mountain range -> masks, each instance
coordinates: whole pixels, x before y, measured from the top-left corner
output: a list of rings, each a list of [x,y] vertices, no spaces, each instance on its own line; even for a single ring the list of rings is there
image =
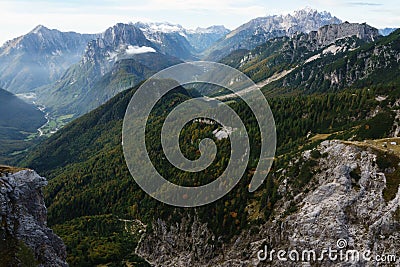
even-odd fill
[[[377,30],[365,24],[341,24],[321,27],[318,31],[274,38],[252,50],[234,52],[221,61],[233,64],[255,79],[267,69],[273,69],[280,73],[287,69],[296,68],[284,76],[276,76],[273,82],[285,88],[274,91],[266,85],[262,90],[268,98],[276,123],[278,140],[276,160],[273,169],[259,192],[253,195],[246,190],[256,161],[250,160],[247,172],[237,187],[220,201],[194,209],[181,209],[162,204],[143,193],[130,176],[124,162],[121,143],[121,127],[126,108],[137,87],[120,93],[100,107],[72,122],[27,154],[22,164],[35,169],[50,180],[45,192],[49,213],[49,223],[67,244],[68,260],[72,265],[106,264],[112,262],[132,262],[146,266],[146,262],[156,266],[182,266],[189,262],[197,267],[205,265],[226,266],[235,261],[235,266],[247,266],[256,260],[261,267],[266,264],[257,260],[257,252],[266,245],[287,250],[293,244],[307,250],[309,242],[294,233],[300,232],[321,250],[326,245],[334,246],[338,237],[361,242],[356,248],[368,247],[376,253],[393,253],[400,247],[399,229],[399,155],[396,146],[389,143],[398,143],[398,102],[400,95],[400,83],[390,75],[381,75],[385,66],[389,73],[400,70],[398,58],[400,34],[399,30],[386,37],[380,37]],[[182,179],[196,183],[209,179],[207,173],[184,175],[175,171],[164,162],[157,135],[168,112],[181,102],[191,97],[182,87],[156,106],[154,112],[157,116],[149,123],[147,140],[156,147],[149,154],[159,170],[166,173],[176,183]],[[192,156],[196,154],[197,143],[191,144],[192,138],[214,138],[218,147],[225,148],[227,139],[218,140],[210,135],[215,128],[194,123],[184,128],[181,147]],[[335,65],[339,74],[345,61],[349,76],[354,66],[358,74],[339,86],[329,80],[323,87],[318,80],[327,76],[321,71],[322,61],[331,70]],[[251,146],[256,152],[259,142],[253,118],[247,106],[231,97],[229,101],[249,129],[253,137]],[[224,170],[223,156],[212,166],[212,172]],[[297,77],[303,73],[304,83],[292,83],[290,77]],[[94,250],[93,244],[102,244],[106,249],[102,251]],[[378,241],[379,235],[391,237],[390,242]],[[378,79],[376,84],[364,83],[369,77]],[[128,232],[120,226],[123,222],[130,227]],[[304,228],[294,226],[298,220]],[[357,64],[351,63],[352,58],[358,58]],[[275,74],[271,72],[259,80]],[[133,250],[116,249],[137,247]],[[280,267],[284,263],[274,262]]]
[[[42,25],[37,26],[27,34],[6,42],[0,49],[0,66],[1,74],[0,78],[1,86],[14,93],[29,92],[40,86],[49,84],[58,80],[68,68],[82,60],[88,53],[93,52],[93,46],[97,39],[107,42],[114,38],[109,45],[115,45],[113,53],[118,53],[121,41],[126,41],[125,45],[129,45],[133,38],[139,38],[130,44],[140,43],[151,47],[164,54],[183,59],[195,59],[197,53],[201,52],[230,31],[222,26],[212,26],[208,28],[199,28],[195,30],[188,30],[179,25],[175,25],[168,23],[144,23],[138,22],[134,24],[118,24],[99,34],[81,34],[73,32],[63,32],[53,29],[49,29]],[[102,55],[105,57],[113,55]],[[120,36],[127,33],[127,36]],[[139,37],[140,33],[144,36]]]
[[[242,25],[228,34],[222,39],[209,48],[209,49],[206,53],[206,58],[212,60],[218,60],[228,55],[232,51],[240,49],[252,49],[259,45],[264,43],[268,40],[276,37],[289,36],[297,32],[301,32],[306,33],[317,30],[324,25],[340,24],[343,21],[333,16],[328,12],[319,12],[315,10],[308,8],[296,11],[292,14],[282,15],[276,15],[257,18],[252,20],[247,23]]]
[[[10,178],[22,176],[42,181],[39,175],[48,177],[48,184],[42,191],[48,211],[48,224],[66,245],[68,263],[72,266],[260,266],[296,266],[297,262],[263,260],[259,251],[270,249],[287,251],[294,248],[299,250],[337,248],[338,240],[344,241],[350,250],[370,250],[375,255],[390,255],[398,253],[400,246],[400,108],[400,29],[385,36],[369,24],[343,22],[328,13],[305,9],[286,15],[258,18],[230,32],[219,26],[191,31],[170,23],[146,23],[116,24],[87,42],[80,57],[54,81],[34,89],[39,101],[53,114],[80,116],[49,137],[43,137],[39,144],[25,149],[17,155],[8,155],[15,165],[35,169],[39,176],[29,170],[14,174]],[[259,85],[273,112],[277,137],[276,154],[272,168],[261,187],[253,194],[247,190],[257,165],[260,152],[261,135],[257,120],[249,107],[235,95],[223,91],[204,91],[180,86],[158,101],[151,113],[146,128],[146,149],[155,168],[171,182],[190,186],[205,184],[224,172],[230,157],[230,139],[217,137],[218,125],[195,120],[184,126],[179,137],[180,148],[188,159],[198,159],[200,142],[206,138],[213,140],[218,149],[217,157],[206,170],[196,173],[183,172],[171,165],[164,155],[160,135],[166,117],[176,106],[198,94],[213,96],[229,105],[238,115],[246,127],[250,142],[249,160],[243,177],[234,189],[218,201],[196,208],[178,208],[158,202],[143,191],[131,176],[124,160],[121,129],[128,104],[143,80],[162,69],[188,60],[206,58],[216,59],[243,72]],[[32,237],[7,236],[11,241],[24,241],[37,255],[27,253],[30,258],[44,258],[34,244],[44,242],[27,242],[38,236],[33,234],[48,230],[41,214],[39,231],[31,231]],[[348,266],[347,262],[324,260],[317,266]],[[27,249],[18,242],[12,249],[16,259],[20,259],[19,248]],[[360,266],[373,266],[377,263],[361,259],[356,264]],[[64,249],[52,260],[65,262]],[[20,229],[31,229],[25,219],[20,221]],[[42,202],[40,188],[33,195],[37,202]],[[13,95],[4,91],[5,99],[16,99]],[[29,106],[31,115],[39,113],[33,106]],[[400,257],[389,264],[400,265]],[[15,206],[24,207],[17,197]],[[39,114],[38,122],[43,123],[43,114]],[[6,197],[14,190],[3,190]],[[46,246],[43,253],[53,250]],[[40,209],[42,215],[44,205],[37,205]],[[32,132],[39,126],[31,125]],[[238,94],[247,94],[247,88]],[[62,248],[62,244],[56,242],[55,246]]]
[[[108,29],[98,38],[89,43],[80,61],[69,68],[60,79],[53,84],[41,88],[37,90],[38,100],[52,111],[59,114],[73,114],[76,116],[81,115],[102,104],[116,94],[134,85],[160,70],[166,67],[183,62],[177,58],[161,52],[158,45],[148,40],[144,34],[139,28],[132,24],[118,24]],[[179,47],[173,44],[167,47],[173,47],[175,51],[168,51],[175,55],[178,54],[184,57],[188,54],[185,49],[179,50]],[[174,32],[172,37],[166,33],[164,36],[168,42],[173,42],[176,35]],[[117,76],[118,82],[113,82]]]
[[[18,93],[35,92],[37,97],[35,102],[44,105],[55,117],[64,115],[77,117],[102,104],[113,96],[147,78],[159,70],[172,65],[188,60],[204,59],[219,60],[236,50],[251,50],[273,38],[286,36],[291,37],[299,33],[310,33],[325,25],[341,24],[341,20],[333,16],[328,12],[321,12],[308,8],[285,15],[277,15],[257,18],[231,31],[222,26],[214,26],[189,30],[171,23],[144,23],[140,22],[127,24],[120,23],[99,34],[81,34],[48,29],[40,25],[26,35],[17,38],[4,44],[0,51],[0,85],[11,92]],[[357,29],[349,29],[351,23],[345,27],[350,33]],[[386,29],[383,33],[388,34],[392,29]],[[159,66],[155,66],[154,62],[159,62]],[[357,35],[363,34],[357,31]],[[376,35],[376,31],[370,34]]]
[[[96,34],[81,34],[73,32],[63,32],[56,30],[52,30],[40,25],[27,34],[6,42],[0,49],[0,86],[11,92],[16,93],[29,92],[40,86],[51,83],[60,78],[69,67],[80,59],[86,46],[89,41],[96,38]]]
[[[239,50],[224,58],[222,62],[241,70],[255,81],[260,83],[267,88],[277,90],[287,88],[298,88],[304,93],[349,87],[354,83],[368,77],[372,78],[384,68],[387,74],[393,75],[397,70],[397,63],[389,64],[389,62],[396,61],[396,52],[391,53],[387,58],[388,62],[382,64],[373,60],[371,53],[384,53],[379,45],[381,37],[378,30],[366,24],[346,23],[323,26],[319,30],[308,33],[298,33],[288,37],[280,37],[269,41],[252,50]],[[393,43],[387,43],[386,49],[392,50]],[[344,72],[349,76],[343,79]],[[280,79],[271,79],[275,76]]]

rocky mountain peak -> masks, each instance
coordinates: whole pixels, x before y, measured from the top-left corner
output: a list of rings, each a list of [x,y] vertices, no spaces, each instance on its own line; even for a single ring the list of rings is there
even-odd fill
[[[136,25],[119,23],[109,28],[100,36],[102,40],[109,45],[114,46],[118,46],[122,44],[143,45],[148,43],[142,31],[138,27],[134,26]]]
[[[321,27],[325,25],[340,24],[341,20],[325,11],[321,12],[310,8],[304,8],[296,11],[290,14],[282,15],[272,15],[264,17],[260,17],[252,20],[242,25],[225,36],[225,38],[214,45],[207,51],[208,55],[206,58],[216,60],[220,59],[234,50],[243,49],[252,49],[260,45],[273,38],[285,36],[291,36],[297,32],[308,33],[312,31],[316,31]]]
[[[119,23],[109,28],[96,39],[89,42],[86,47],[84,54],[80,62],[80,66],[89,69],[93,68],[93,73],[87,76],[94,77],[101,76],[110,70],[113,64],[119,59],[119,55],[123,54],[125,55],[127,50],[131,47],[145,47],[153,50],[150,51],[155,51],[154,46],[146,37],[138,27],[132,24],[127,24]],[[80,71],[74,74],[80,76]],[[72,79],[76,80],[77,76]]]
[[[334,20],[337,22],[341,21],[337,18],[331,15],[331,13],[327,11],[323,11],[319,12],[319,11],[310,7],[305,7],[305,8],[297,10],[296,10],[291,14],[288,15],[298,19],[311,17],[318,18],[325,20],[325,21]]]
[[[317,30],[319,27],[330,24],[336,24],[341,23],[341,20],[336,17],[333,17],[330,13],[325,11],[319,12],[316,9],[306,8],[295,11],[291,14],[283,15],[277,15],[262,17],[255,19],[251,21],[247,24],[243,25],[243,28],[250,27],[254,27],[259,28],[270,31],[278,30],[282,30],[286,31],[290,34],[296,31],[305,32],[309,32],[313,30]]]
[[[365,23],[361,24],[355,23],[350,23],[346,21],[346,22],[339,24],[333,24],[324,26],[319,29],[315,32],[311,32],[310,35],[311,39],[316,39],[319,45],[327,45],[339,39],[347,37],[355,36],[360,39],[369,42],[374,41],[380,35],[379,30],[370,26]]]
[[[63,32],[53,29],[49,29],[42,25],[38,25],[27,34],[13,39],[5,43],[0,49],[0,84],[6,89],[14,93],[29,92],[36,88],[50,83],[58,79],[64,72],[69,67],[79,61],[89,40],[95,39],[97,35],[93,34],[81,34],[73,32]]]
[[[30,33],[35,34],[40,33],[38,32],[49,31],[51,30],[46,27],[42,25],[40,25],[36,26],[33,30],[32,29]]]
[[[336,17],[332,16],[329,12],[325,11],[319,12],[317,10],[309,8],[299,9],[301,10],[294,11],[294,13],[284,17],[283,23],[287,25],[287,30],[290,34],[295,31],[305,32],[307,33],[316,29],[322,26],[327,25],[338,24],[342,21]]]

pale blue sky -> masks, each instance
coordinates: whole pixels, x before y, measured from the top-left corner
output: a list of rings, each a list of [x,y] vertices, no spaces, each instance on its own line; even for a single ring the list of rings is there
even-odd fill
[[[10,39],[27,33],[37,25],[42,24],[50,28],[55,28],[65,31],[74,31],[84,33],[90,33],[101,32],[118,22],[155,21],[166,21],[179,24],[187,28],[205,27],[212,25],[223,25],[232,29],[256,17],[277,14],[286,14],[307,6],[322,11],[328,11],[342,20],[347,20],[351,22],[366,22],[371,25],[379,28],[388,27],[400,27],[400,6],[398,0],[316,0],[305,1],[301,0],[283,0],[279,1],[265,0],[145,0],[138,1],[132,0],[96,0],[82,1],[72,0],[66,1],[36,0],[0,0],[0,44]]]

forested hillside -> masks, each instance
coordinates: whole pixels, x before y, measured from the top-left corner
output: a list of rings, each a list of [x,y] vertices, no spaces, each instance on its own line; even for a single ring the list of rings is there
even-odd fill
[[[300,216],[299,220],[307,220],[308,213],[302,217],[297,212],[306,205],[300,201],[304,195],[311,194],[310,198],[330,195],[326,191],[313,195],[320,182],[333,178],[330,189],[338,184],[337,179],[347,179],[344,188],[353,188],[359,198],[362,190],[377,191],[366,187],[367,174],[385,175],[385,188],[380,187],[383,196],[375,196],[374,200],[392,204],[399,186],[396,145],[384,150],[391,142],[379,139],[396,136],[399,132],[399,110],[400,88],[394,75],[398,70],[398,31],[377,40],[360,39],[356,36],[332,37],[333,43],[317,43],[316,35],[296,34],[293,38],[283,37],[271,40],[251,51],[243,50],[236,51],[222,61],[243,71],[256,81],[263,81],[274,74],[287,71],[283,76],[268,84],[262,89],[273,111],[278,139],[273,167],[263,185],[254,193],[249,193],[248,187],[257,165],[260,152],[260,132],[254,115],[246,104],[238,98],[231,97],[227,102],[243,121],[250,138],[250,158],[244,176],[231,192],[216,202],[194,209],[173,207],[154,200],[135,183],[126,166],[122,150],[122,123],[128,103],[138,86],[121,93],[93,111],[77,119],[27,153],[21,164],[34,169],[50,180],[45,190],[49,224],[67,245],[68,261],[72,266],[89,266],[103,264],[147,266],[139,254],[149,259],[163,260],[151,254],[157,241],[171,249],[172,253],[160,255],[167,259],[180,257],[179,251],[191,251],[196,262],[205,262],[225,255],[226,247],[242,242],[245,235],[254,236],[259,229],[276,229],[287,230],[293,223],[290,216]],[[198,173],[183,172],[173,167],[163,155],[160,137],[161,127],[166,117],[174,107],[198,94],[180,87],[160,100],[150,115],[146,130],[146,145],[151,159],[157,170],[172,182],[188,186],[207,184],[223,172],[229,160],[230,143],[228,138],[217,138],[214,133],[219,124],[194,121],[185,125],[180,136],[180,148],[188,159],[199,158],[199,142],[205,138],[211,138],[219,148],[216,158],[210,167]],[[336,167],[335,163],[342,161],[339,151],[344,147],[333,142],[322,145],[320,141],[338,139],[352,146],[346,157],[353,165]],[[195,237],[183,245],[170,241],[182,235],[188,238],[194,233]],[[363,29],[374,34],[375,30],[365,24],[352,26]],[[368,155],[368,171],[354,164],[364,164]],[[241,249],[243,253],[252,245],[250,241]],[[326,177],[317,179],[318,175],[327,172]],[[134,251],[140,242],[142,251]],[[285,220],[291,222],[289,226],[280,223]],[[236,257],[249,259],[245,254]]]
[[[154,220],[163,219],[173,224],[186,214],[197,214],[203,222],[208,222],[211,230],[226,241],[252,224],[266,220],[273,212],[274,204],[279,198],[275,171],[286,165],[297,151],[312,147],[317,144],[312,137],[318,134],[332,134],[330,138],[349,138],[358,139],[387,137],[391,130],[394,118],[391,106],[399,95],[397,90],[381,92],[367,89],[361,89],[334,94],[314,94],[306,96],[278,96],[268,99],[276,121],[278,141],[277,154],[275,166],[262,187],[255,195],[247,192],[247,185],[251,178],[253,169],[256,165],[259,148],[259,134],[256,121],[246,106],[240,102],[230,104],[244,120],[252,138],[252,152],[246,175],[235,189],[222,199],[210,205],[192,210],[180,209],[161,204],[147,195],[139,188],[130,175],[124,161],[121,144],[121,133],[122,121],[127,104],[135,89],[120,94],[104,105],[92,112],[73,122],[44,142],[28,155],[23,164],[35,169],[50,180],[45,192],[49,213],[49,223],[67,244],[69,255],[68,261],[74,265],[98,264],[112,261],[137,260],[131,251],[122,250],[121,247],[134,247],[139,238],[136,231],[131,236],[117,226],[123,223],[118,219],[139,220],[148,226],[147,231],[151,231],[151,225]],[[205,171],[195,175],[182,173],[170,167],[159,150],[159,135],[160,127],[169,110],[179,103],[189,98],[188,94],[181,90],[165,98],[155,111],[158,115],[149,126],[148,140],[152,146],[150,154],[159,170],[176,183],[203,184],[212,179]],[[216,126],[194,123],[185,128],[181,141],[182,150],[191,158],[197,158],[198,141],[189,142],[207,137],[214,138],[221,152],[210,169],[216,175],[224,170],[229,143],[228,139],[216,140],[212,133]],[[298,174],[299,189],[307,183],[309,174],[306,169]],[[253,202],[257,203],[258,216],[250,216],[246,211]],[[391,96],[381,103],[375,99],[377,94],[387,94]],[[371,115],[378,105],[380,112],[375,117]],[[93,221],[98,223],[88,224],[86,229],[81,226],[87,221]],[[214,245],[221,250],[221,243],[215,241]],[[141,226],[133,221],[131,226],[135,228]],[[96,249],[94,244],[101,244],[102,250]]]

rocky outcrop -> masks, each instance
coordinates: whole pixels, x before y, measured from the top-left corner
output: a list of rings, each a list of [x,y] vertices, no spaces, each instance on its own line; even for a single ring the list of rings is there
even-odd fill
[[[0,233],[0,244],[1,266],[19,266],[28,261],[29,266],[35,265],[42,266],[69,266],[66,262],[66,248],[62,241],[47,225],[46,219],[47,213],[41,188],[47,184],[46,178],[41,177],[35,172],[31,170],[23,170],[12,174],[0,174],[0,214],[1,218]]]
[[[324,26],[318,29],[318,31],[314,31],[309,34],[311,40],[315,40],[319,46],[323,46],[328,45],[332,43],[336,40],[347,37],[355,36],[359,39],[369,42],[375,41],[380,34],[379,33],[378,29],[372,27],[364,23],[363,24],[346,22],[339,24],[333,24]]]
[[[207,228],[207,224],[201,223],[197,217],[192,218],[189,216],[183,218],[181,222],[171,226],[167,225],[166,222],[160,219],[153,223],[152,232],[144,235],[136,250],[136,253],[147,260],[151,264],[155,266],[194,266],[205,265],[214,258],[222,251],[216,248],[216,239],[212,232]]]
[[[324,156],[313,160],[309,150],[302,154],[302,162],[312,160],[317,161],[311,180],[297,195],[291,195],[295,190],[291,187],[296,177],[291,177],[282,169],[280,192],[283,198],[276,207],[274,218],[264,224],[245,231],[219,252],[208,245],[207,240],[214,237],[207,229],[205,224],[196,223],[191,224],[184,220],[178,225],[169,229],[160,221],[155,224],[155,234],[145,236],[139,246],[140,255],[156,266],[188,266],[220,266],[298,266],[303,263],[309,266],[307,262],[301,260],[303,251],[315,250],[318,259],[324,249],[338,250],[338,260],[332,260],[326,254],[323,261],[313,261],[318,266],[376,266],[378,263],[374,256],[384,256],[397,255],[397,261],[390,263],[397,266],[400,262],[399,250],[400,246],[400,189],[397,187],[397,194],[391,199],[384,199],[383,192],[388,185],[384,171],[389,173],[394,170],[381,170],[377,163],[379,155],[372,149],[338,141],[324,141],[318,148],[319,153]],[[269,251],[274,250],[296,251],[300,253],[300,261],[279,261],[275,253],[273,260],[263,259],[265,248]],[[339,251],[357,251],[361,254],[370,251],[370,256],[354,261],[341,260]],[[195,261],[197,252],[201,252],[201,260]],[[192,225],[197,231],[186,231]],[[292,164],[300,164],[300,159]]]
[[[325,248],[339,250],[337,242],[342,239],[346,245],[344,250],[371,251],[373,257],[380,255],[396,255],[400,246],[400,225],[399,221],[400,189],[394,198],[387,202],[383,197],[383,191],[387,185],[385,175],[379,168],[377,164],[377,155],[373,151],[337,141],[325,141],[320,146],[318,151],[326,156],[320,159],[315,174],[307,189],[290,200],[288,194],[280,209],[280,215],[274,220],[261,228],[263,238],[258,243],[268,243],[271,249],[294,249],[298,251],[313,250],[320,252]],[[323,266],[350,266],[348,261],[330,261],[326,258],[322,263]],[[378,263],[373,258],[369,261],[361,259],[351,266],[374,266]],[[286,216],[288,208],[295,205],[298,210]],[[291,191],[291,187],[283,184],[281,190],[287,192]],[[288,266],[283,262],[275,261],[273,266]],[[310,154],[306,152],[302,156],[309,160]],[[286,182],[296,177],[288,177]],[[261,266],[267,263],[261,262]],[[396,259],[398,264],[400,259]]]

